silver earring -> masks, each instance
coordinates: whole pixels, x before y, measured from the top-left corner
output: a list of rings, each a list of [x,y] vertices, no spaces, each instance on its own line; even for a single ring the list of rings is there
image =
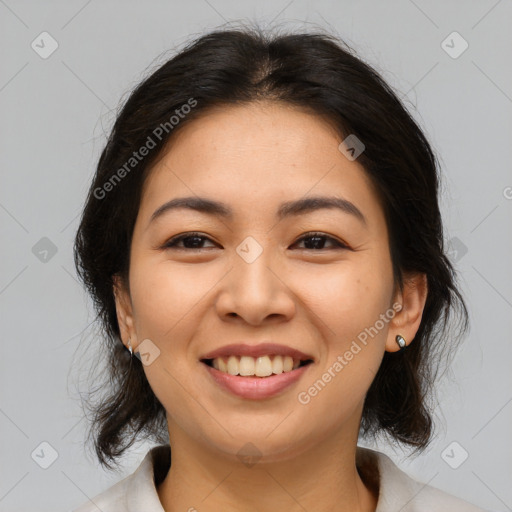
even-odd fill
[[[405,349],[407,345],[406,341],[401,335],[397,335],[396,338],[395,337],[397,343],[400,348],[399,352],[403,352]]]
[[[130,339],[129,338],[127,343],[128,345],[128,349],[130,353],[130,356],[133,356],[133,349],[131,345]]]

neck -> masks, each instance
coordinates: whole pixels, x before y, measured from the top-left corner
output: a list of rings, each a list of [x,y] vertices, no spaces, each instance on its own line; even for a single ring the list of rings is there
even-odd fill
[[[340,433],[313,446],[299,455],[285,460],[266,462],[263,457],[253,465],[243,463],[235,457],[229,457],[217,451],[213,451],[192,439],[176,425],[169,424],[172,464],[167,476],[157,489],[160,500],[166,512],[191,511],[199,510],[205,512],[222,510],[226,512],[243,510],[249,512],[263,510],[283,509],[292,512],[308,510],[319,512],[376,512],[378,490],[371,490],[368,483],[363,482],[356,467],[356,453],[357,435],[346,436]]]

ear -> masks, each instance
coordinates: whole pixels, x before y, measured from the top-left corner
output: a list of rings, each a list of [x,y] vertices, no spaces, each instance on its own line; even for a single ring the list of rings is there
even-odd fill
[[[412,342],[420,326],[423,312],[428,292],[428,285],[426,273],[409,273],[404,276],[404,282],[403,291],[398,290],[394,295],[393,304],[401,304],[401,309],[395,307],[392,309],[399,309],[390,322],[390,326],[386,343],[385,350],[389,352],[397,352],[400,348],[396,341],[396,335],[400,335],[406,340],[407,346]]]
[[[130,295],[123,279],[118,275],[113,275],[113,291],[115,299],[117,318],[122,342],[128,347],[128,341],[129,339],[134,352],[137,345],[136,331],[135,331],[132,306]]]

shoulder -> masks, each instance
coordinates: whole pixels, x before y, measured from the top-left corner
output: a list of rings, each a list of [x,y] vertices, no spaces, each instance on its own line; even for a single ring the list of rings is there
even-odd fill
[[[378,504],[376,512],[395,512],[399,510],[403,512],[486,512],[485,510],[427,484],[415,480],[402,471],[386,454],[358,446],[357,451],[358,463],[363,471],[371,471],[372,466],[378,470],[379,493]]]
[[[105,512],[124,512],[128,511],[126,500],[126,491],[129,487],[129,483],[133,476],[132,474],[100,494],[89,500],[73,511],[74,512],[96,512],[100,511]]]
[[[134,472],[108,489],[89,500],[72,512],[139,512],[143,510],[147,512],[164,512],[158,496],[157,486],[164,478],[170,466],[170,445],[159,445],[149,450],[140,464]]]

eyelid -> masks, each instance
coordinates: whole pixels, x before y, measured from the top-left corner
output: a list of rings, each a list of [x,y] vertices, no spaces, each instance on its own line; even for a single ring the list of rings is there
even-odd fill
[[[174,249],[186,251],[197,251],[206,249],[208,248],[190,248],[176,247],[176,244],[185,238],[197,236],[213,243],[216,243],[208,236],[203,233],[193,231],[179,234],[172,237],[163,244],[162,249]],[[350,249],[349,245],[343,241],[338,239],[335,237],[323,232],[317,231],[303,233],[299,238],[294,241],[292,245],[294,245],[305,239],[316,236],[325,238],[327,241],[334,242],[335,246],[334,248],[322,249],[301,249],[317,252],[325,250],[344,249]]]
[[[190,237],[194,237],[194,236],[206,239],[214,243],[212,239],[208,236],[200,232],[193,231],[191,232],[187,232],[179,234],[174,236],[169,239],[163,244],[162,249],[170,248],[175,249],[175,244],[179,243],[183,239]],[[179,247],[178,246],[177,250],[191,251],[196,250],[202,250],[205,248],[190,249]]]
[[[292,246],[304,239],[316,236],[325,238],[328,241],[334,242],[337,247],[334,248],[341,249],[350,249],[349,245],[343,241],[333,236],[323,232],[315,231],[305,233],[292,244]],[[326,249],[320,249],[315,251],[317,252]]]

